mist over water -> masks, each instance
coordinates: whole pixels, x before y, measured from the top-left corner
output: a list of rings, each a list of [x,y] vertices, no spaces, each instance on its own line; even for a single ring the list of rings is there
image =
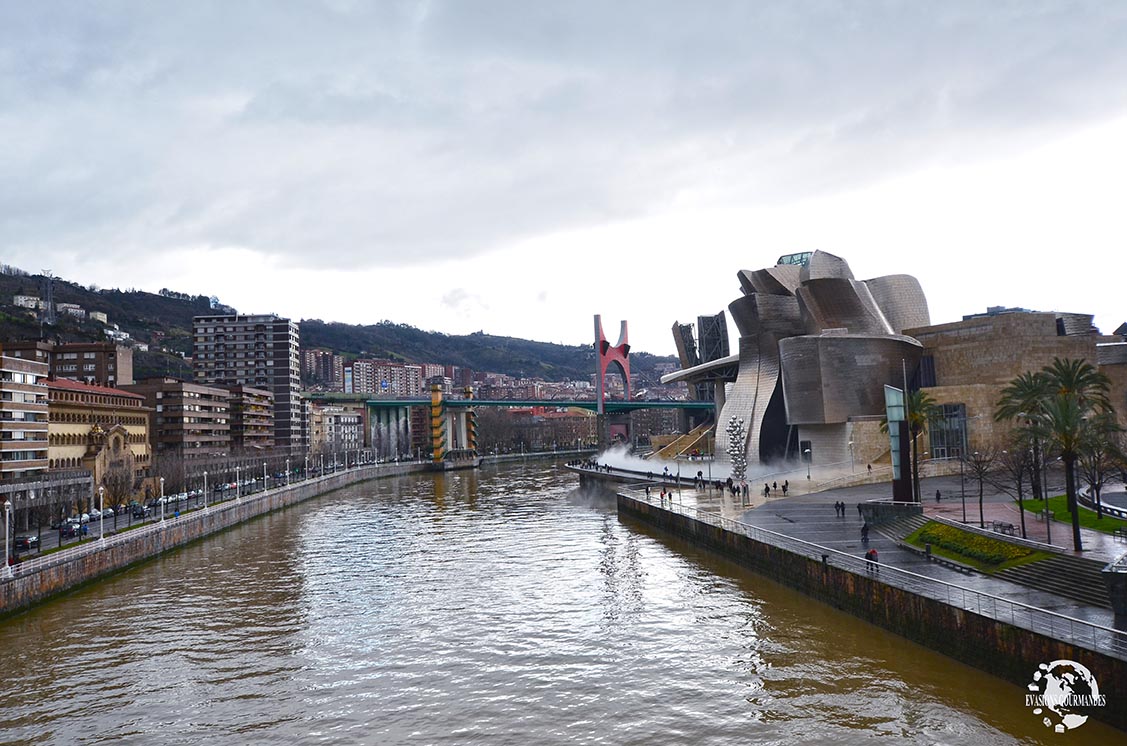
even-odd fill
[[[6,685],[0,689],[0,743],[73,744],[537,744],[1058,743],[1022,705],[1024,690],[935,654],[660,533],[618,518],[613,500],[579,492],[575,478],[553,464],[529,461],[458,473],[402,477],[357,485],[236,527],[11,618],[0,625],[0,644],[6,652]],[[1091,722],[1081,731],[1086,743],[1110,743],[1122,736]]]

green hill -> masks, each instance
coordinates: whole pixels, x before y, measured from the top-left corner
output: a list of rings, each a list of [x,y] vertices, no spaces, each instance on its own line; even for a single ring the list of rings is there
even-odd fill
[[[485,334],[449,335],[386,321],[368,325],[354,325],[310,319],[300,321],[301,346],[330,349],[351,359],[370,357],[417,363],[435,363],[552,381],[588,379],[595,367],[591,346],[570,346]],[[56,278],[54,284],[55,303],[75,303],[88,311],[103,311],[111,322],[134,339],[152,345],[152,353],[134,352],[135,377],[188,373],[181,356],[159,352],[161,346],[175,353],[191,354],[193,316],[215,312],[208,296],[192,296],[169,290],[153,293],[135,290],[99,289]],[[104,326],[59,314],[57,325],[42,328],[26,309],[14,307],[13,295],[42,296],[43,277],[5,266],[0,274],[0,341],[43,338],[64,341],[104,341]],[[631,355],[632,370],[638,375],[643,387],[657,382],[655,364],[676,360],[634,351]]]

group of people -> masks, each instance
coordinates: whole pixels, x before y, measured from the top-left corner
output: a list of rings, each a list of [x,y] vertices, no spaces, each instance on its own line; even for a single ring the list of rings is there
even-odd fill
[[[599,464],[596,460],[592,459],[583,460],[578,459],[567,462],[566,465],[574,468],[578,468],[599,471],[604,471],[609,473],[611,469],[610,465]]]
[[[846,504],[842,501],[838,501],[834,503],[835,513],[838,517],[844,518],[846,513]]]
[[[762,492],[763,496],[769,498],[771,495],[772,491],[779,491],[779,486],[777,482],[773,482],[769,484],[765,483]],[[788,494],[789,486],[789,480],[785,480],[781,489],[783,497]]]
[[[879,572],[879,555],[877,549],[871,547],[865,554],[867,564],[867,568],[871,571]]]

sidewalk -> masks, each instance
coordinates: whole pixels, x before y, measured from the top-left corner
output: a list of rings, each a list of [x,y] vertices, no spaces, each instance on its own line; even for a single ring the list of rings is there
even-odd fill
[[[886,483],[837,489],[824,492],[765,500],[761,495],[747,502],[713,490],[682,489],[676,500],[736,520],[862,558],[869,548],[878,549],[880,563],[1009,600],[1112,628],[1127,629],[1127,618],[1118,624],[1111,610],[1079,603],[1070,599],[978,573],[967,575],[927,560],[918,554],[899,548],[896,543],[874,530],[870,531],[868,544],[862,544],[860,532],[862,522],[857,510],[859,502],[889,497],[890,486]],[[932,509],[924,514],[939,514],[958,520],[961,516],[961,501],[958,497],[958,476],[954,480],[954,499],[943,497],[937,510],[933,508],[936,488],[947,496],[950,485],[944,486],[944,478],[922,481],[923,494],[932,494]],[[1092,549],[1079,555],[1090,559],[1115,558],[1127,552],[1127,544],[1114,542],[1112,537],[1085,530],[1082,538]],[[1019,525],[1016,509],[1003,502],[1008,496],[993,495],[989,501],[984,494],[985,521],[1004,520]],[[1054,545],[1064,548],[1071,547],[1071,525],[1055,522],[1052,528]],[[976,483],[973,505],[968,494],[966,514],[978,524],[977,487]],[[845,517],[836,515],[832,504],[842,500],[846,505]],[[1039,521],[1027,515],[1027,529]]]

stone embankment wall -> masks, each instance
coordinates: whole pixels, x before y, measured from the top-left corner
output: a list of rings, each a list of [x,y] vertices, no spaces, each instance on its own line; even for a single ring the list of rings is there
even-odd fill
[[[429,466],[425,462],[366,466],[250,495],[238,501],[228,500],[203,510],[196,510],[174,519],[170,517],[149,527],[128,531],[109,539],[101,550],[96,539],[87,544],[91,551],[80,553],[65,561],[38,570],[16,566],[14,579],[0,582],[0,616],[26,608],[83,584],[253,518],[358,482],[423,471]]]
[[[766,576],[920,644],[1024,687],[1041,664],[1064,659],[1077,661],[1088,667],[1098,682],[1109,687],[1127,680],[1127,662],[962,609],[881,582],[878,577],[859,574],[649,504],[619,493],[618,502],[619,514],[648,524],[732,558]],[[1112,695],[1092,716],[1127,731],[1127,697]]]

